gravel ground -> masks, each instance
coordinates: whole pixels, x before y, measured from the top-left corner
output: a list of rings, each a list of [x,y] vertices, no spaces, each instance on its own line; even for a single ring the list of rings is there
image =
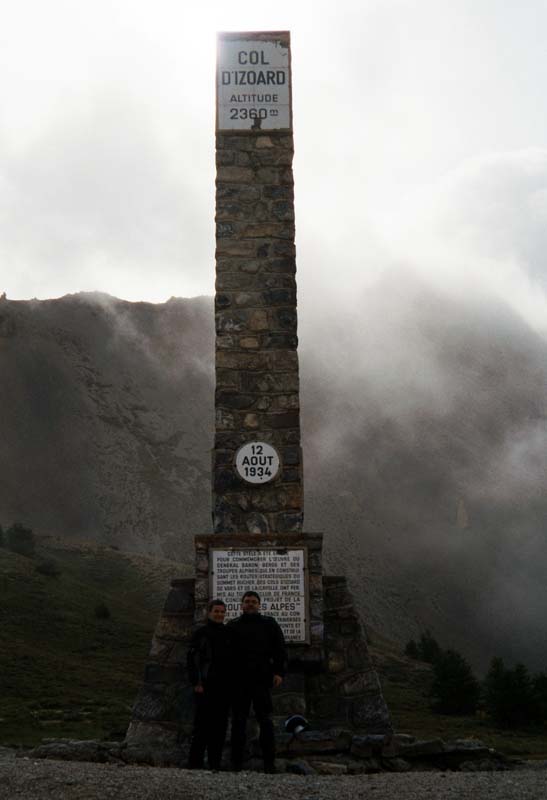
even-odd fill
[[[432,772],[331,777],[278,775],[273,776],[247,772],[237,774],[158,768],[42,760],[16,759],[8,752],[0,753],[0,800],[19,798],[26,800],[105,800],[112,797],[118,800],[235,800],[248,797],[257,800],[321,800],[333,798],[337,800],[441,800],[461,798],[476,800],[544,800],[547,796],[547,772],[543,769],[525,769],[514,772],[480,773],[436,773]]]

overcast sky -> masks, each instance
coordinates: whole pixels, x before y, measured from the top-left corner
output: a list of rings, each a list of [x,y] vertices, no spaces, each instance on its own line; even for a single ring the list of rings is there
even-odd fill
[[[547,2],[539,0],[510,4],[493,0],[315,0],[308,2],[217,0],[187,3],[176,0],[21,0],[3,3],[0,37],[0,289],[13,299],[54,297],[82,290],[99,290],[130,300],[164,301],[170,297],[214,293],[214,82],[216,30],[291,30],[292,39],[297,237],[300,300],[326,303],[336,295],[355,298],[385,270],[416,271],[456,291],[498,293],[537,327],[546,329],[547,289],[547,49]]]

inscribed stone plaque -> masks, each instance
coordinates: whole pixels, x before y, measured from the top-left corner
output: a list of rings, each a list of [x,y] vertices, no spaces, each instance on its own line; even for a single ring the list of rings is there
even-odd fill
[[[269,41],[266,33],[253,39],[251,34],[220,34],[218,38],[217,77],[217,130],[262,130],[291,129],[290,51],[287,34],[279,35],[272,34]]]
[[[275,618],[283,630],[286,640],[292,642],[308,642],[308,628],[306,572],[306,548],[275,549],[271,548],[235,549],[220,549],[212,548],[210,552],[210,597],[223,599],[227,606],[226,620],[234,619],[240,615],[241,596],[248,590],[257,591],[261,598],[261,612]]]

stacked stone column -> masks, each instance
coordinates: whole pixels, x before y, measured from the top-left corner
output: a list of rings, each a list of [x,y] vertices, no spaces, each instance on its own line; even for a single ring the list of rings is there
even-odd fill
[[[293,138],[290,133],[263,132],[259,130],[217,134],[216,224],[217,228],[215,321],[216,325],[216,432],[213,459],[213,512],[215,533],[268,533],[301,532],[303,520],[302,462],[300,438],[294,227],[293,176],[292,170]],[[281,461],[280,475],[269,484],[255,486],[245,483],[238,477],[234,467],[235,453],[242,444],[255,440],[267,441],[278,450]]]

